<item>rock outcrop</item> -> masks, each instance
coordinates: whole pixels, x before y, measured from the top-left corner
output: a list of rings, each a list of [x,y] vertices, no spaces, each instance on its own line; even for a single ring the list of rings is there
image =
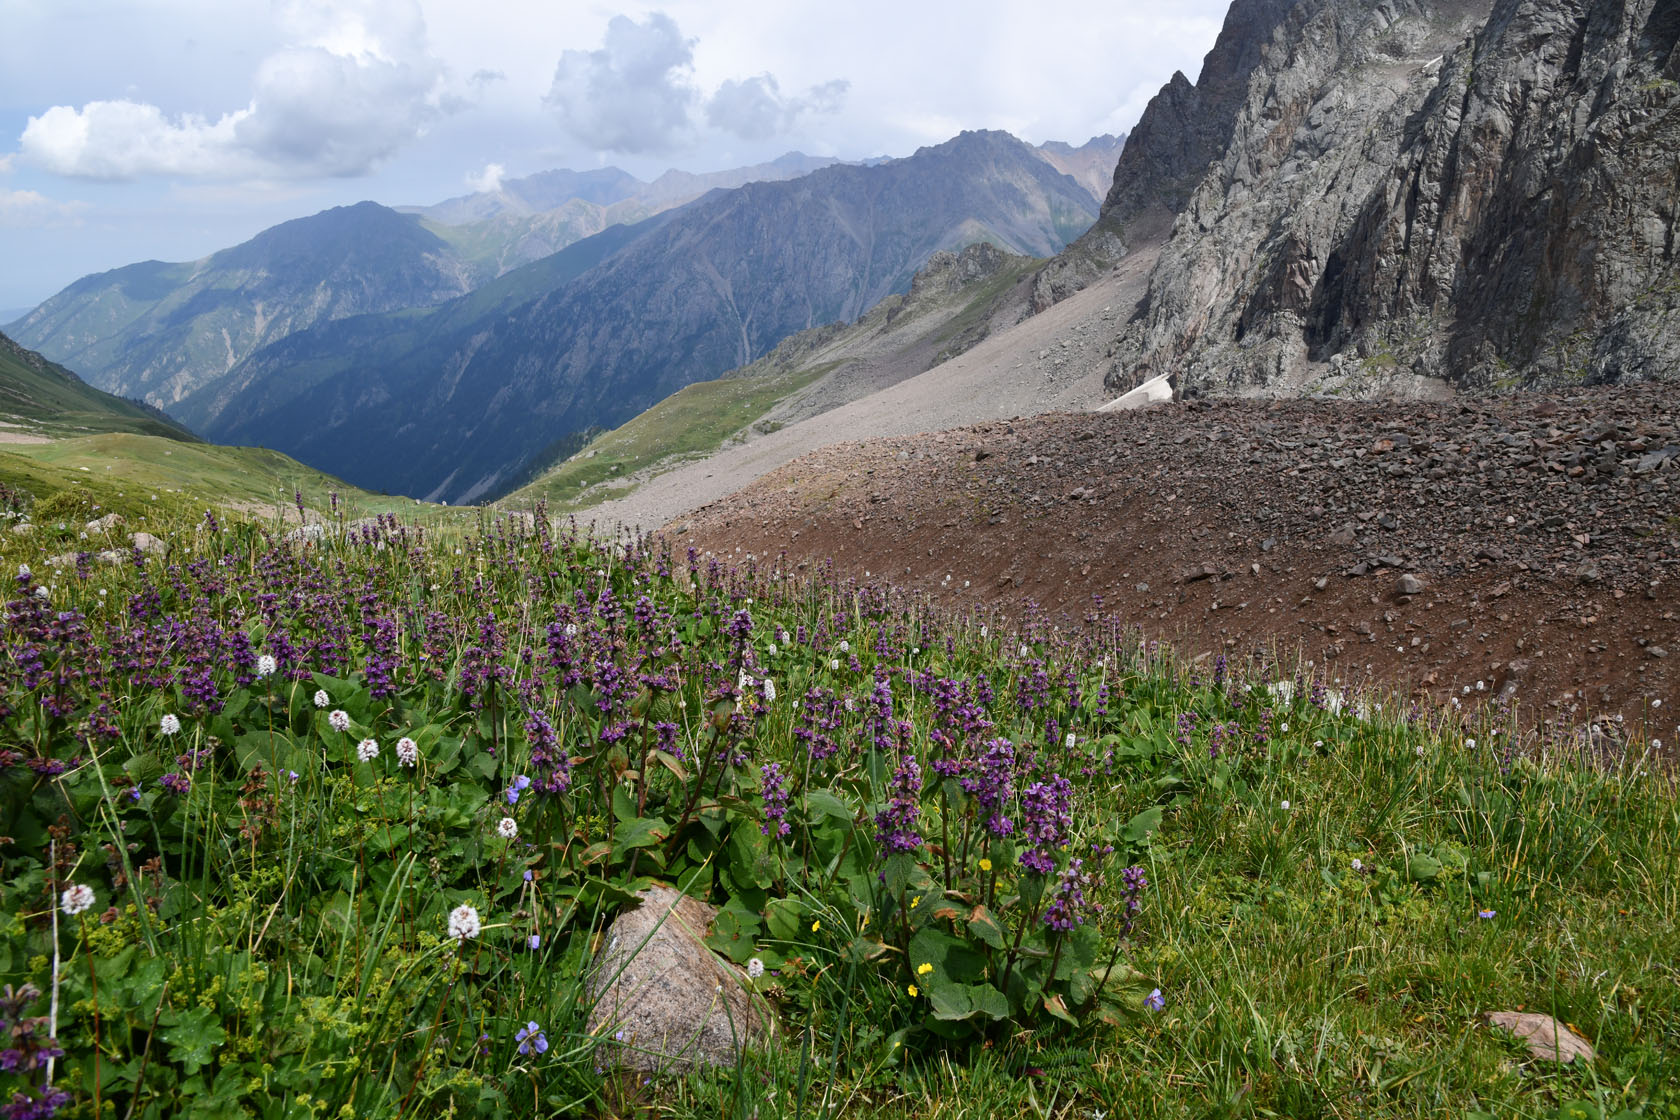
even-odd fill
[[[741,976],[707,947],[703,940],[716,912],[714,908],[667,886],[654,886],[639,893],[640,905],[619,916],[605,933],[605,943],[590,971],[588,1030],[604,1047],[596,1061],[646,1072],[687,1070],[699,1065],[733,1066],[744,1046],[762,1046],[773,1035],[774,1021],[763,999],[745,989]]]
[[[1145,299],[1116,342],[1109,386],[1119,392],[1163,372],[1174,372],[1182,391],[1419,395],[1443,387],[1592,384],[1673,376],[1680,353],[1680,277],[1674,256],[1680,197],[1680,7],[1660,0],[1237,0],[1195,86],[1177,75],[1154,101],[1128,142],[1098,225],[1063,257],[1100,258],[1104,237],[1111,255],[1171,224]],[[1051,269],[1041,279],[1041,303],[1063,294]]]

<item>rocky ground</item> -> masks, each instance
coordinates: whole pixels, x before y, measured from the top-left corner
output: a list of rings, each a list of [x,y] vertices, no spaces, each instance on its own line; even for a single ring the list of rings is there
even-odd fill
[[[1279,644],[1344,680],[1377,679],[1431,694],[1507,700],[1539,719],[1618,714],[1680,739],[1680,408],[1671,389],[1657,385],[1560,396],[1394,403],[1196,401],[1119,414],[1053,414],[932,434],[844,443],[814,451],[669,527],[706,552],[806,564],[831,558],[843,575],[890,579],[926,590],[952,605],[1041,606],[1079,616],[1100,603],[1191,654]]]

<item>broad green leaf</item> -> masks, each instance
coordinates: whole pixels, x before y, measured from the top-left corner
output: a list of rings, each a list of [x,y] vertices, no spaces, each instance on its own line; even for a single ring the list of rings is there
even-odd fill
[[[992,948],[1001,950],[1006,947],[1005,931],[994,915],[983,905],[976,905],[968,917],[967,925],[970,935]]]
[[[661,818],[636,818],[619,824],[614,833],[612,850],[615,858],[621,858],[629,851],[639,848],[644,848],[663,842],[669,836],[669,825]]]
[[[800,932],[801,907],[796,899],[777,899],[768,904],[765,913],[765,921],[771,935],[780,940],[791,941],[797,939]]]
[[[1143,842],[1150,833],[1158,831],[1162,823],[1163,809],[1159,806],[1154,806],[1139,813],[1131,818],[1125,826],[1124,835],[1127,842],[1135,844]]]
[[[853,808],[832,791],[823,789],[808,789],[804,796],[808,811],[814,816],[828,817],[849,824],[855,820],[855,813]]]

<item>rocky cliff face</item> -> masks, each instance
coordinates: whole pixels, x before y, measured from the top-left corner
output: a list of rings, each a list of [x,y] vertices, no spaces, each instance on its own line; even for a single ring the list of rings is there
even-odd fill
[[[1114,252],[1172,222],[1145,301],[1116,342],[1109,385],[1119,391],[1162,371],[1175,373],[1180,387],[1226,392],[1334,392],[1357,395],[1537,383],[1604,382],[1672,375],[1680,348],[1680,278],[1673,257],[1680,203],[1680,6],[1665,0],[1238,0],[1196,86],[1177,78],[1154,101],[1124,151],[1100,221],[1083,245],[1105,236]]]

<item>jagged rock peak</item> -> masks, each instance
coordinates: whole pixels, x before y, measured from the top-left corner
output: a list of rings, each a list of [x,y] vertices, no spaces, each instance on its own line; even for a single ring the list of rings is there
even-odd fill
[[[1176,211],[1143,305],[1117,342],[1110,386],[1121,390],[1164,370],[1203,390],[1374,393],[1424,390],[1442,380],[1462,386],[1599,382],[1673,375],[1680,347],[1680,288],[1673,255],[1680,216],[1680,5],[1664,0],[1237,0],[1196,86],[1177,76],[1153,102],[1123,151],[1098,229],[1125,238]]]

